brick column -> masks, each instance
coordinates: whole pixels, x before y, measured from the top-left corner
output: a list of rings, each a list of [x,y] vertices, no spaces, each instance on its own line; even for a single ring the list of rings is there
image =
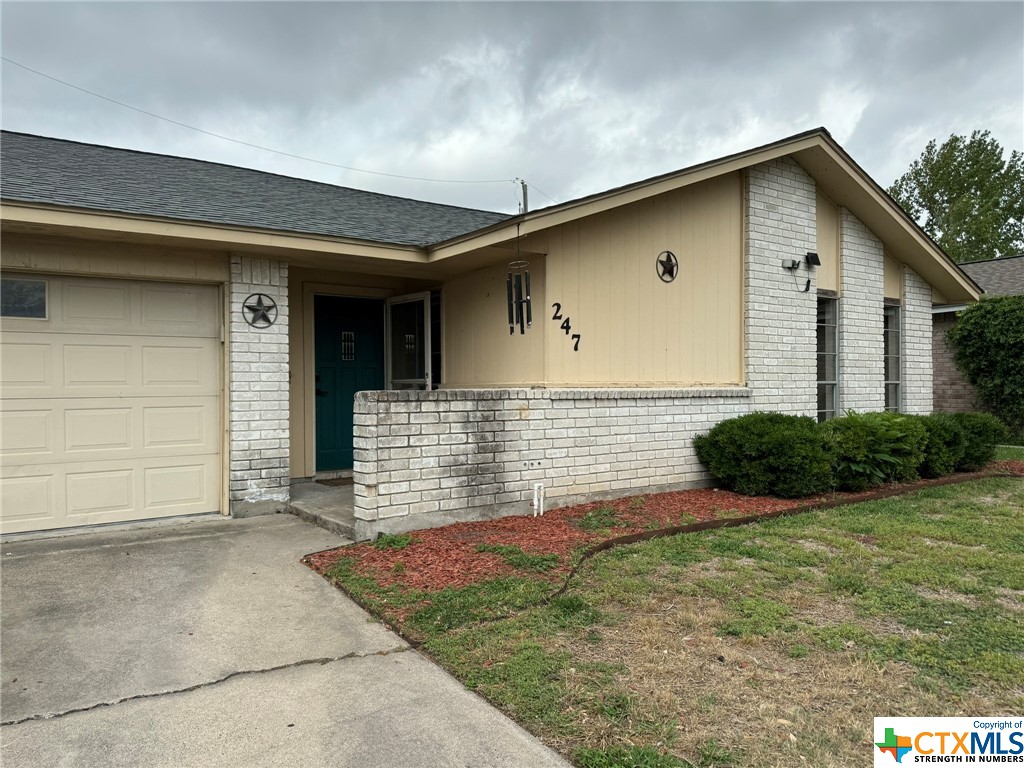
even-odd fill
[[[848,210],[841,209],[840,232],[841,252],[841,296],[839,304],[839,405],[840,410],[879,411],[884,410],[884,252],[882,242]]]
[[[909,268],[905,266],[903,275],[902,340],[901,360],[902,364],[902,412],[916,414],[927,414],[932,412],[933,389],[932,334],[932,287]]]
[[[230,264],[229,383],[230,481],[229,490],[231,511],[234,516],[245,516],[283,511],[289,499],[289,404],[287,263],[278,260],[232,255]],[[277,318],[273,325],[263,329],[250,326],[243,311],[243,302],[253,293],[267,294],[277,303]]]
[[[816,412],[816,272],[803,265],[805,253],[816,250],[816,197],[814,180],[792,159],[784,158],[752,167],[747,172],[746,233],[746,269],[745,346],[747,383],[758,409],[813,416]],[[801,261],[801,267],[796,270],[783,269],[782,263],[786,258]],[[812,281],[809,290],[804,290],[808,278]]]

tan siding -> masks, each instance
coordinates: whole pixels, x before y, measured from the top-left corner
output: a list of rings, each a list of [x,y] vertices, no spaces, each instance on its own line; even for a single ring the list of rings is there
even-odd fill
[[[90,241],[24,236],[5,233],[0,261],[1,268],[94,276],[122,277],[211,282],[223,283],[229,279],[228,259],[225,253]]]
[[[531,258],[530,263],[533,327],[524,335],[508,332],[506,290],[507,264],[501,263],[453,279],[444,286],[443,297],[444,373],[443,386],[447,388],[487,386],[514,383],[520,386],[543,383],[543,338],[540,330],[550,316],[545,299],[544,259]]]
[[[817,272],[817,288],[838,292],[840,284],[839,233],[839,215],[837,207],[826,197],[818,191],[816,211],[817,238],[816,245],[821,264]]]
[[[449,281],[445,290],[446,386],[470,386],[544,383],[554,386],[589,385],[742,384],[742,219],[740,174],[730,174],[557,227],[524,240],[524,248],[548,253],[546,260],[533,259],[535,327],[524,337],[508,337],[505,309],[505,264]],[[675,282],[666,285],[657,277],[654,262],[664,249],[676,253],[681,271]],[[552,317],[552,303],[558,302],[572,326],[569,336]],[[572,332],[582,335],[578,353],[573,351]]]
[[[583,335],[578,353],[555,321],[547,321],[547,359],[550,384],[576,385],[740,383],[742,254],[741,185],[739,174],[731,174],[579,221],[579,243],[551,238],[548,259],[550,272],[559,276],[548,288],[548,304],[561,300],[564,313],[572,318],[573,331]],[[664,249],[676,253],[681,271],[675,282],[666,285],[657,278],[655,260]]]
[[[902,265],[889,255],[885,253],[884,262],[884,294],[885,298],[898,299],[902,299],[903,273]]]

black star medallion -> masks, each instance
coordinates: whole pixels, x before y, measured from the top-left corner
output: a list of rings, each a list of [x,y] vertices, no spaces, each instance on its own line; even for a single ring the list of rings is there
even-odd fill
[[[657,274],[662,281],[667,283],[672,281],[676,278],[678,270],[678,262],[676,257],[671,251],[663,251],[659,256],[656,263]]]
[[[277,320],[277,306],[275,301],[270,297],[264,294],[252,294],[243,303],[243,315],[249,325],[259,329],[270,327]]]

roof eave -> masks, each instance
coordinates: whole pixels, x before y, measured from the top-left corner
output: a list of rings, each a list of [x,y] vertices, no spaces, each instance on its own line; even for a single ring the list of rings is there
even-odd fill
[[[550,227],[634,202],[752,165],[789,154],[803,147],[812,145],[817,138],[829,135],[824,128],[818,128],[755,148],[559,204],[517,215],[505,221],[428,246],[427,250],[431,261],[439,260],[481,247],[495,244],[516,236],[524,236]]]
[[[233,250],[259,249],[264,251],[333,253],[386,260],[426,263],[427,255],[423,247],[417,246],[268,229],[261,229],[197,221],[141,216],[137,215],[58,206],[6,199],[0,201],[0,220],[7,231],[46,235],[83,235],[94,236],[116,232],[120,239],[134,239]]]
[[[898,226],[904,243],[913,242],[921,254],[927,254],[942,270],[947,280],[933,270],[925,269],[930,275],[920,275],[946,295],[959,301],[977,301],[984,291],[903,209],[831,136],[825,133],[818,149],[827,153],[832,163],[847,174],[868,197],[861,196],[845,200],[840,199],[829,189],[828,174],[813,160],[814,148],[795,154],[795,159],[814,177],[819,188],[827,194],[831,191],[834,202],[846,205],[877,237],[886,242],[878,222],[880,214]],[[872,212],[870,203],[877,209]],[[915,264],[909,265],[917,271]]]
[[[847,198],[835,201],[845,205],[928,282],[956,301],[977,301],[982,291],[980,286],[964,272],[842,148],[825,129],[819,128],[753,149],[580,199],[516,216],[505,222],[435,244],[427,248],[430,262],[439,261],[588,216],[783,156],[792,156],[828,191],[828,177],[845,179],[846,195],[838,195],[833,188],[832,197]],[[878,230],[885,229],[891,243]]]

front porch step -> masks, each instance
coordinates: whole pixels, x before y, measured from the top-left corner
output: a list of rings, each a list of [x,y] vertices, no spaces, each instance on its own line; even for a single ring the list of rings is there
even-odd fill
[[[347,539],[351,542],[354,538],[354,520],[353,489],[351,485],[343,486],[328,486],[307,480],[292,482],[288,511],[303,520],[309,522]]]

